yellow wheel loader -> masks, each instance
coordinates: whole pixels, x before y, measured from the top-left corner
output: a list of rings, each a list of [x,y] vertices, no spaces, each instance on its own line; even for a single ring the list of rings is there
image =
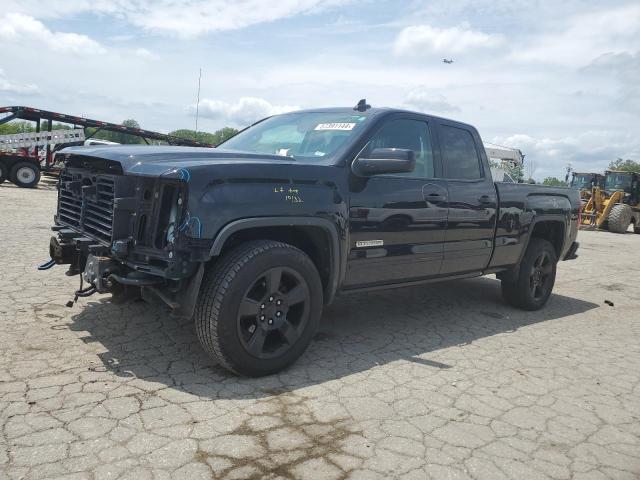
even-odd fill
[[[592,193],[594,187],[604,188],[605,175],[597,173],[589,173],[573,172],[570,188],[579,190],[581,200],[584,206],[591,197]]]
[[[612,171],[605,171],[604,189],[598,186],[592,187],[592,191],[589,199],[582,209],[581,222],[582,226],[608,230],[617,233],[625,233],[632,224],[635,233],[640,233],[640,173],[634,172]]]

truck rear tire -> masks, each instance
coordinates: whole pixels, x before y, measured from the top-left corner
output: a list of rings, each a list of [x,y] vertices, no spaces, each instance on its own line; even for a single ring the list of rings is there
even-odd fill
[[[39,182],[41,177],[40,170],[34,163],[22,161],[15,164],[12,168],[10,178],[13,183],[22,188],[35,188]]]
[[[501,284],[503,297],[509,304],[525,310],[534,311],[543,307],[549,299],[555,282],[557,261],[557,257],[554,247],[549,241],[538,238],[532,238],[522,259],[517,276],[503,279]]]
[[[615,233],[626,233],[631,222],[633,213],[631,207],[626,204],[615,204],[611,210],[608,217],[608,230]]]
[[[197,336],[204,350],[226,368],[240,375],[255,377],[276,373],[293,363],[305,350],[311,341],[319,325],[323,303],[323,292],[321,280],[315,265],[304,252],[288,244],[269,240],[258,240],[242,244],[228,252],[206,274],[201,287],[194,315]]]

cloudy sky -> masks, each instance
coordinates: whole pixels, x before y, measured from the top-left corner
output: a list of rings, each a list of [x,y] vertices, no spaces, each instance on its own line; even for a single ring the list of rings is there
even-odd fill
[[[193,127],[198,69],[203,68],[199,127],[211,131],[226,125],[240,127],[269,114],[313,106],[350,106],[365,96],[373,106],[406,107],[476,124],[484,140],[521,148],[536,177],[563,176],[568,161],[578,170],[602,169],[615,157],[640,159],[640,5],[639,1],[449,0],[444,1],[316,0],[4,0],[0,22],[0,105],[26,105],[115,122],[134,117],[145,128],[165,131]],[[444,57],[456,60],[451,66],[442,62]]]

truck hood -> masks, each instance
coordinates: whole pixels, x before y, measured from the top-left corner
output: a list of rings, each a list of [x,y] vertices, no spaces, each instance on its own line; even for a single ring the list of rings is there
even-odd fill
[[[65,159],[78,158],[91,161],[91,159],[105,160],[119,164],[123,174],[150,176],[158,176],[171,171],[196,167],[202,168],[208,165],[219,165],[227,163],[238,164],[288,164],[295,163],[294,159],[290,157],[201,147],[147,146],[146,145],[134,146],[101,146],[67,147],[59,152]]]

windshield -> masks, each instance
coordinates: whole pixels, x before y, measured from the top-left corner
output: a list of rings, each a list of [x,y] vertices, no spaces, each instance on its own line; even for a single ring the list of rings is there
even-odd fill
[[[578,189],[591,189],[592,185],[592,175],[584,174],[578,174],[573,176],[571,184],[571,188]]]
[[[291,113],[271,117],[241,132],[219,146],[221,148],[263,154],[273,154],[293,157],[298,160],[315,161],[333,156],[350,139],[363,129],[369,117],[364,115],[324,112],[312,113]]]
[[[620,173],[607,173],[606,177],[605,186],[605,190],[630,190],[632,177],[630,174]]]

